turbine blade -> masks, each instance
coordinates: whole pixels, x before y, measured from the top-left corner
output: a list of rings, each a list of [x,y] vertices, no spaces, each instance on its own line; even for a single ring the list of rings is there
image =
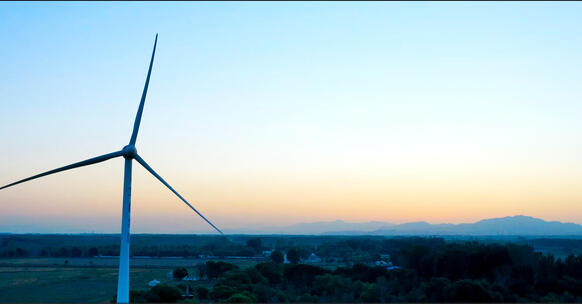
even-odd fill
[[[119,151],[110,153],[82,161],[65,166],[52,170],[32,176],[4,186],[0,188],[0,190],[28,181],[45,176],[63,171],[72,169],[80,167],[94,164],[108,160],[112,158],[118,157],[123,155],[123,151]]]
[[[154,59],[156,49],[158,34],[156,34],[155,41],[152,54],[145,85],[143,90],[141,99],[136,116],[133,130],[129,145],[135,145],[140,124],[147,92]]]
[[[179,194],[159,175],[138,155],[136,155],[135,158],[141,165],[153,175],[162,183],[167,187],[175,194],[187,205],[193,210],[203,219],[217,231],[221,234],[223,234],[223,232],[212,223],[203,215],[195,208],[189,203]]]

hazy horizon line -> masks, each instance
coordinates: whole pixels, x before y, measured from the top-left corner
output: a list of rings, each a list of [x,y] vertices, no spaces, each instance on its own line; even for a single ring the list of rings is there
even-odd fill
[[[487,220],[511,218],[528,218],[537,220],[541,220],[547,223],[555,223],[579,225],[582,226],[580,223],[555,220],[547,220],[542,218],[521,214],[484,218],[470,222],[452,223],[446,222],[432,223],[428,221],[419,220],[415,221],[406,221],[398,223],[387,221],[372,220],[368,221],[348,221],[341,219],[304,222],[298,222],[291,224],[275,226],[262,226],[246,227],[242,226],[224,229],[226,234],[234,235],[238,234],[259,235],[319,235],[335,231],[324,231],[308,233],[294,233],[284,232],[285,229],[290,229],[297,226],[308,225],[342,223],[348,225],[368,225],[373,223],[386,226],[380,226],[376,229],[372,229],[368,231],[354,231],[365,233],[372,232],[376,230],[409,224],[420,223],[425,223],[431,225],[450,225],[457,226],[467,224],[475,224]],[[75,231],[74,224],[71,232],[63,231],[67,227],[57,226],[50,228],[46,231],[41,230],[19,231],[18,227],[39,226],[32,223],[23,223],[7,229],[6,227],[0,228],[0,234],[34,234],[77,235],[119,235],[119,233],[100,230]],[[187,235],[191,234],[202,235],[215,235],[213,232],[192,230],[179,230],[171,232],[163,232],[141,231],[132,232],[132,234],[149,235]],[[277,230],[272,232],[268,232],[264,230]],[[352,232],[349,229],[344,232]],[[113,230],[117,229],[116,225]]]

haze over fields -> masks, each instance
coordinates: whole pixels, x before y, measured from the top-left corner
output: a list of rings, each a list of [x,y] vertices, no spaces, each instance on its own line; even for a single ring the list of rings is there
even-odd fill
[[[242,227],[226,230],[227,234],[258,234],[267,235],[271,234],[304,235],[383,235],[387,236],[398,235],[433,235],[452,236],[456,235],[463,236],[558,236],[578,238],[582,237],[582,225],[571,223],[565,223],[557,221],[545,221],[541,219],[521,215],[508,217],[486,219],[473,223],[451,224],[432,224],[425,222],[413,222],[398,224],[386,222],[348,222],[341,220],[322,222],[300,223],[288,226],[250,227]],[[49,228],[40,226],[31,226],[22,225],[19,231],[9,231],[15,229],[13,225],[0,224],[0,233],[4,232],[27,233],[27,229],[43,230]],[[47,233],[70,233],[67,229],[63,231],[55,230]],[[196,233],[192,231],[185,231],[181,233]]]

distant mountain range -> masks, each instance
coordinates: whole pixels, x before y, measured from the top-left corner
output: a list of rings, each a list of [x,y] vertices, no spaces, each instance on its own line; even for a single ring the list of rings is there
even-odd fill
[[[300,223],[287,226],[253,228],[247,228],[233,229],[226,231],[227,233],[256,234],[278,234],[301,235],[312,235],[335,234],[342,234],[346,231],[348,234],[355,233],[364,233],[394,226],[395,225],[387,222],[372,221],[370,222],[346,222],[342,220],[336,220],[334,221],[325,221],[306,223]]]
[[[278,230],[284,233],[295,234],[335,234],[339,233],[341,234],[347,231],[360,232],[376,231],[382,229],[395,226],[394,224],[376,221],[353,223],[347,222],[340,220],[325,222],[301,223],[277,229]]]
[[[381,235],[582,235],[582,225],[571,223],[564,223],[557,221],[545,221],[541,219],[528,216],[519,215],[497,218],[485,219],[474,223],[456,224],[438,224],[434,225],[426,222],[419,222],[409,223],[383,228],[370,232],[370,234]]]
[[[431,224],[427,222],[412,222],[400,224],[379,221],[363,222],[347,222],[342,220],[301,223],[285,226],[258,226],[252,225],[242,228],[224,229],[227,234],[282,235],[360,235],[383,236],[449,236],[453,238],[477,236],[487,237],[492,236],[506,236],[510,237],[525,236],[562,236],[582,238],[582,226],[574,223],[567,223],[556,221],[548,221],[528,216],[519,215],[499,218],[486,219],[472,223],[452,224],[448,223],[440,224]],[[52,222],[43,222],[37,219],[32,220],[25,218],[4,217],[0,216],[0,232],[21,233],[118,233],[118,231],[108,232],[84,231],[81,227],[85,224],[73,223],[57,225]],[[179,233],[199,233],[196,231],[185,231]],[[26,225],[17,225],[14,223],[31,223]]]
[[[425,222],[415,222],[400,224],[394,224],[386,222],[371,222],[351,223],[340,220],[325,222],[302,223],[284,227],[276,227],[260,229],[260,231],[240,231],[241,233],[278,234],[304,234],[309,235],[313,234],[328,235],[466,235],[485,236],[502,235],[506,236],[527,235],[552,236],[582,236],[582,225],[571,223],[565,223],[557,221],[548,221],[528,216],[518,215],[498,218],[485,219],[474,223],[452,224],[432,224]]]

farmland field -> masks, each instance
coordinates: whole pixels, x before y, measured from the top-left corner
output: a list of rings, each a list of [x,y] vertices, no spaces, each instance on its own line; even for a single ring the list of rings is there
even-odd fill
[[[50,302],[54,303],[79,302],[108,302],[115,296],[117,280],[117,268],[118,260],[114,258],[105,259],[93,258],[15,258],[11,259],[0,259],[0,302]],[[132,259],[131,263],[130,282],[132,290],[145,289],[149,288],[148,282],[155,279],[163,283],[176,284],[167,274],[172,271],[174,267],[185,267],[192,271],[194,266],[205,261],[200,259]],[[228,260],[228,262],[238,265],[242,268],[252,266],[259,261],[253,260]]]

